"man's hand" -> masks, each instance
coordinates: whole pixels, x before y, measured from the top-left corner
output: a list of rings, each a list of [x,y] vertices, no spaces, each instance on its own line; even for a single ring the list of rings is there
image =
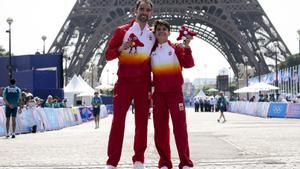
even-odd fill
[[[189,47],[189,45],[191,41],[193,38],[193,36],[189,35],[187,35],[185,40],[184,41],[184,45],[185,47]]]
[[[126,50],[130,47],[132,46],[132,42],[126,42],[124,43],[120,46],[118,50],[121,52],[121,51]]]

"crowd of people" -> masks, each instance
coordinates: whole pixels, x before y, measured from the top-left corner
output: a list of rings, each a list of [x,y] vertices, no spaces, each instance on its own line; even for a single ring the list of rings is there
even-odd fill
[[[227,122],[226,121],[225,117],[224,112],[227,111],[227,106],[229,103],[229,102],[224,95],[225,94],[221,91],[218,95],[214,96],[212,96],[198,97],[194,98],[193,103],[195,110],[195,112],[220,112],[220,116],[217,121],[220,122],[220,121],[223,117],[223,123]]]
[[[0,95],[0,106],[6,105],[5,106],[5,110],[6,122],[7,136],[6,134],[7,139],[9,137],[10,119],[11,117],[12,121],[12,132],[11,134],[12,138],[15,138],[16,118],[18,113],[21,113],[24,108],[29,109],[39,107],[59,108],[63,108],[66,107],[66,99],[61,99],[57,97],[53,98],[50,94],[47,99],[48,100],[44,100],[38,97],[34,97],[32,93],[25,89],[21,90],[20,88],[16,86],[16,82],[15,78],[10,80],[10,85],[1,90]]]
[[[195,111],[196,112],[212,112],[216,111],[216,107],[217,101],[218,96],[207,96],[205,97],[200,97],[194,98],[193,103]]]
[[[62,99],[56,96],[49,95],[46,100],[43,99],[37,96],[35,96],[26,89],[21,89],[21,95],[19,107],[22,108],[27,108],[40,107],[59,108],[65,108],[66,106],[67,99]],[[1,106],[5,105],[3,98],[3,90],[5,89],[0,89],[1,90],[0,95],[0,106]]]
[[[278,96],[278,100],[276,100],[276,98],[275,94],[271,93],[272,94],[259,94],[258,97],[254,96],[252,96],[249,100],[249,102],[285,102],[296,103],[300,103],[300,93],[296,95],[297,96],[293,98],[289,95],[287,95],[283,94]],[[247,101],[246,99],[245,101]]]

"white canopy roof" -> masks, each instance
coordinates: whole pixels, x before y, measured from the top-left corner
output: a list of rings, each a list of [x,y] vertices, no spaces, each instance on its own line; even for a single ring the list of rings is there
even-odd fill
[[[201,98],[206,97],[206,95],[203,91],[202,89],[194,98]]]
[[[268,84],[263,82],[259,82],[261,83],[257,83],[252,85],[248,87],[245,87],[235,90],[234,93],[253,93],[261,91],[265,91],[274,90],[280,89],[278,87],[271,85]]]
[[[102,84],[100,85],[94,88],[97,88],[95,89],[107,90],[111,90],[115,87],[114,86],[107,84]]]
[[[257,83],[249,87],[255,90],[262,91],[276,90],[280,89],[277,87],[263,82],[259,82],[261,83]]]
[[[81,76],[77,77],[78,76],[74,75],[70,82],[68,84],[64,89],[64,92],[75,93],[94,93],[94,89],[90,86],[83,80]]]
[[[238,89],[233,92],[236,93],[254,93],[259,91],[253,89],[249,87],[244,87],[239,89]]]

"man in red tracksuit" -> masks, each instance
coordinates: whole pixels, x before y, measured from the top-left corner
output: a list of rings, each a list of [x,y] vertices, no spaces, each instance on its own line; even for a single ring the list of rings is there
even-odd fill
[[[153,75],[154,92],[153,97],[154,108],[153,116],[155,133],[154,134],[156,147],[160,157],[158,165],[159,169],[172,169],[170,142],[169,116],[171,115],[173,126],[173,131],[175,136],[175,140],[180,160],[179,169],[189,169],[193,167],[193,163],[190,159],[189,150],[185,108],[182,91],[183,78],[182,75],[182,67],[187,68],[193,67],[194,63],[189,43],[192,38],[190,35],[186,41],[185,40],[184,46],[172,44],[168,39],[170,32],[170,26],[168,22],[161,20],[154,21],[154,31],[157,42],[154,47],[151,56],[151,64]]]
[[[148,20],[152,14],[153,8],[153,3],[149,0],[138,0],[135,9],[136,19],[130,23],[121,26],[116,29],[111,40],[109,41],[108,48],[106,52],[106,58],[108,61],[119,58],[118,79],[115,85],[113,98],[114,114],[109,138],[108,149],[108,157],[106,169],[115,169],[117,166],[121,156],[124,133],[126,114],[133,98],[134,99],[135,113],[135,126],[134,149],[134,155],[132,158],[134,164],[133,169],[144,169],[144,155],[147,145],[147,130],[149,107],[149,97],[151,82],[151,77],[150,54],[155,42],[155,38],[153,33],[147,23]]]

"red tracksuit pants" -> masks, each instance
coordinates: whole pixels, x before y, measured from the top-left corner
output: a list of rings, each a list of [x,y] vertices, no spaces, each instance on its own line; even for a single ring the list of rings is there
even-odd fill
[[[153,111],[153,116],[155,133],[154,134],[155,144],[158,152],[160,156],[159,165],[158,163],[159,168],[165,166],[166,166],[170,169],[172,168],[170,144],[170,136],[169,119],[169,115],[171,115],[173,126],[173,130],[176,144],[180,160],[179,169],[182,169],[183,166],[188,166],[193,167],[192,161],[190,160],[187,128],[186,119],[186,114],[185,109],[182,92],[155,92],[153,96],[153,102],[154,106]]]
[[[146,149],[147,145],[147,127],[148,123],[149,103],[149,99],[150,83],[144,81],[138,82],[126,82],[118,80],[119,81],[115,84],[113,100],[113,118],[109,137],[108,150],[108,156],[107,165],[117,166],[120,160],[123,142],[125,125],[125,121],[127,112],[130,106],[133,98],[134,99],[135,113],[135,125],[134,148],[134,155],[132,158],[133,162],[137,161],[144,162],[144,153]]]

